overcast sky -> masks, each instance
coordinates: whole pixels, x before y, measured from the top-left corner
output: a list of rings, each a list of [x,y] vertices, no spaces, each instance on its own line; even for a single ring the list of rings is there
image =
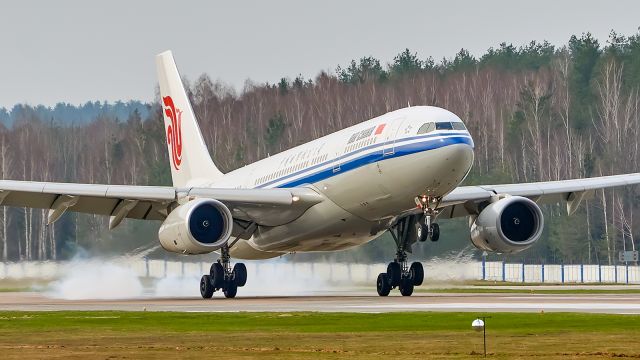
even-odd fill
[[[283,76],[294,77],[298,74],[312,78],[321,70],[331,70],[355,58],[371,55],[386,63],[392,60],[395,54],[408,47],[423,57],[452,57],[463,46],[476,56],[503,41],[519,45],[535,40],[547,40],[556,45],[564,45],[571,35],[589,31],[604,43],[611,29],[625,35],[636,34],[640,25],[640,1],[561,1],[557,0],[515,1],[343,1],[168,1],[17,1],[3,2],[0,23],[0,106],[10,107],[19,102],[50,105],[62,101],[77,104],[92,100],[153,100],[156,81],[154,55],[168,49],[172,50],[183,76],[192,80],[204,72],[239,89],[248,77],[257,82],[276,82]]]

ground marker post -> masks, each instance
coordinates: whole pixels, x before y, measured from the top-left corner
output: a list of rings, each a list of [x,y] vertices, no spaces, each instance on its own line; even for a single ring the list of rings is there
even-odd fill
[[[584,264],[581,264],[580,267],[580,271],[581,283],[584,283]]]
[[[601,283],[602,283],[602,274],[601,265],[599,262],[598,267],[598,282]]]
[[[486,251],[482,253],[482,279],[483,281],[486,280],[486,258],[487,254]]]
[[[489,316],[478,316],[472,323],[472,328],[477,331],[483,331],[483,341],[484,357],[486,358],[487,351],[486,350],[486,327],[485,323],[487,318],[492,318]]]
[[[564,285],[565,279],[564,265],[562,262],[561,267],[561,283],[563,283]]]
[[[629,262],[633,262],[637,263],[640,259],[639,253],[637,250],[629,251],[625,251],[627,250],[623,251],[619,251],[619,260],[620,262],[624,262],[625,266],[625,283],[629,285]]]
[[[524,284],[525,280],[525,264],[523,261],[522,266],[522,281]]]
[[[628,263],[625,263],[625,269],[626,275],[625,273],[626,282],[627,286],[629,283],[629,267]]]
[[[502,281],[505,282],[506,282],[506,265],[504,260],[503,259],[502,266]]]
[[[543,262],[541,265],[541,282],[544,283],[545,281],[545,266]]]

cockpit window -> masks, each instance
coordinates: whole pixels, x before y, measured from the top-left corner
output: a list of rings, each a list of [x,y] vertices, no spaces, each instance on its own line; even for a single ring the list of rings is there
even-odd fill
[[[423,124],[419,129],[417,133],[418,134],[423,134],[428,133],[434,130],[435,130],[436,126],[435,123],[431,122],[430,122]]]
[[[452,130],[453,128],[451,123],[449,122],[437,122],[436,125],[436,130]]]
[[[454,130],[467,130],[464,124],[465,123],[459,122],[453,122],[452,125]]]

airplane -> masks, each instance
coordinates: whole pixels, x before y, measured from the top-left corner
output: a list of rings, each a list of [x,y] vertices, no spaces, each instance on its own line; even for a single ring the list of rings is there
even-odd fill
[[[566,202],[568,214],[575,212],[582,200],[593,196],[596,189],[640,184],[640,173],[546,182],[474,186],[460,186],[471,169],[474,158],[474,142],[462,120],[452,112],[433,106],[413,106],[390,112],[263,159],[225,174],[216,167],[206,146],[171,52],[166,50],[156,58],[173,187],[41,182],[0,180],[0,205],[48,209],[48,224],[56,221],[67,211],[72,211],[110,216],[109,228],[113,229],[126,218],[162,221],[158,234],[160,244],[167,251],[189,255],[217,252],[219,256],[199,282],[202,298],[211,298],[215,291],[222,291],[225,297],[233,299],[247,280],[246,266],[240,262],[231,267],[231,259],[260,260],[297,252],[339,251],[362,245],[389,231],[395,241],[397,254],[376,280],[377,294],[387,296],[395,287],[406,297],[425,280],[421,262],[409,263],[407,254],[416,243],[440,238],[439,219],[469,217],[471,243],[481,250],[502,253],[514,253],[527,249],[540,239],[544,226],[540,204]]]

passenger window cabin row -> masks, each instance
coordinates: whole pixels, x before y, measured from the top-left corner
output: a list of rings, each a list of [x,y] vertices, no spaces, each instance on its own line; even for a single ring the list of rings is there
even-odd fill
[[[354,150],[370,145],[374,143],[376,139],[373,137],[371,137],[366,139],[360,140],[354,143],[352,143],[346,146],[345,149],[344,153],[348,153]]]
[[[312,166],[326,160],[329,154],[325,154],[323,155],[314,157],[313,159],[302,162],[295,165],[284,168],[267,175],[263,176],[259,178],[254,181],[254,185],[262,184],[267,182],[292,173],[303,169],[309,166]]]

